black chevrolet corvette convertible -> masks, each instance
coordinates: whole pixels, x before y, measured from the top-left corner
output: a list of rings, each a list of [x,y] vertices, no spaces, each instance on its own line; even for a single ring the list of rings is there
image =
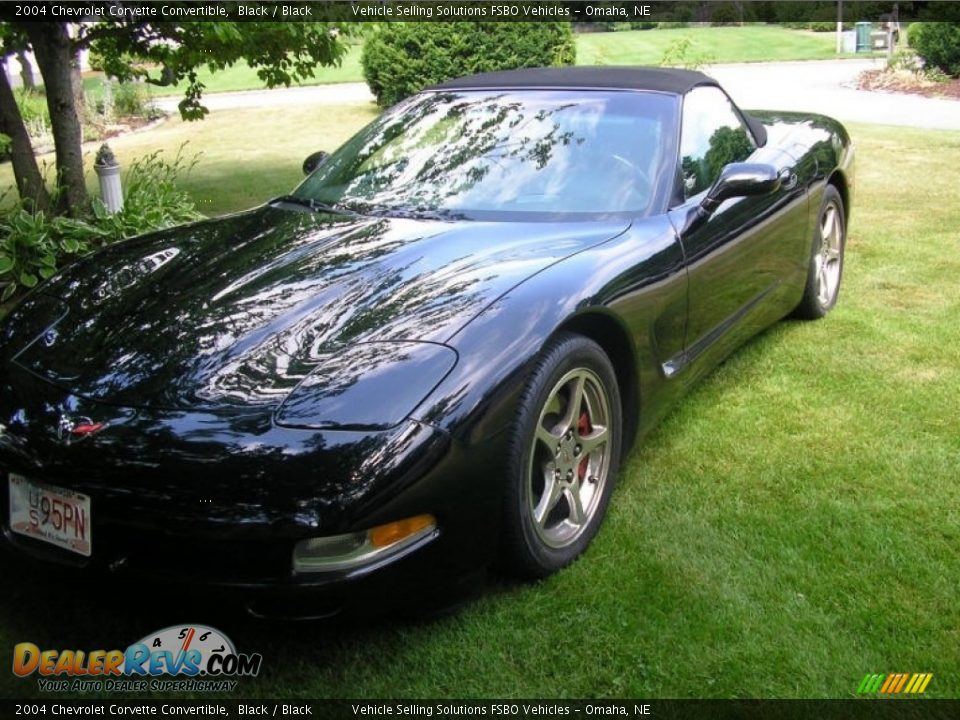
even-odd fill
[[[0,467],[3,545],[16,553],[87,569],[236,588],[244,596],[312,590],[311,601],[333,613],[355,592],[400,594],[471,575],[495,563],[514,575],[537,579],[565,566],[582,553],[600,528],[624,456],[687,388],[751,336],[787,315],[818,319],[837,303],[853,180],[853,147],[841,124],[820,115],[740,111],[714,80],[693,71],[635,68],[577,68],[514,71],[474,76],[436,86],[390,109],[331,155],[312,155],[310,175],[290,194],[251,211],[146,235],[113,245],[70,266],[23,299],[0,327]]]

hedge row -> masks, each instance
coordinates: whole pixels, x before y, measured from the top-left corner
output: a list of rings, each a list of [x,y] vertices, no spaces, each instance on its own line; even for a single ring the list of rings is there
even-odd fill
[[[381,107],[390,106],[428,86],[453,78],[483,72],[530,67],[572,65],[575,60],[575,44],[570,24],[562,22],[529,23],[517,22],[504,23],[460,22],[453,23],[431,22],[427,23],[385,23],[364,45],[362,64],[365,79]]]

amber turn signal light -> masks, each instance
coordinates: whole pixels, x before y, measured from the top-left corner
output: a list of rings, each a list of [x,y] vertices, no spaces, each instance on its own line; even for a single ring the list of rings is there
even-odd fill
[[[414,535],[427,528],[431,528],[436,526],[435,518],[430,515],[419,515],[414,517],[390,523],[376,527],[369,531],[369,538],[372,545],[377,548],[387,547],[403,540],[410,536]]]
[[[421,539],[430,535],[437,528],[435,516],[424,514],[378,526],[368,530],[339,535],[305,539],[296,544],[293,555],[294,572],[303,573],[356,569],[398,555]]]

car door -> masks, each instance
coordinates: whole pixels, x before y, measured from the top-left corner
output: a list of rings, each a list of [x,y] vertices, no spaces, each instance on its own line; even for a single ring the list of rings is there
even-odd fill
[[[804,229],[801,221],[804,212],[797,203],[804,201],[804,190],[798,187],[790,156],[769,148],[758,148],[753,134],[724,92],[715,86],[698,86],[686,94],[683,101],[679,161],[680,186],[670,216],[678,233],[685,255],[689,284],[689,313],[685,337],[685,350],[681,365],[689,364],[716,346],[715,355],[723,355],[747,335],[779,318],[784,312],[775,308],[777,296],[782,301],[786,268],[796,266],[796,248]],[[684,230],[684,219],[697,207],[726,164],[747,161],[772,163],[784,178],[779,190],[766,195],[733,198],[726,201],[704,221]]]

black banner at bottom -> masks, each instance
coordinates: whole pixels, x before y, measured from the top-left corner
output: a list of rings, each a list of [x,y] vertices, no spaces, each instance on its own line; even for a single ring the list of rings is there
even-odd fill
[[[516,700],[330,700],[309,699],[289,700],[81,700],[44,698],[37,700],[0,700],[0,718],[93,718],[97,717],[220,718],[381,718],[516,718],[525,720],[541,718],[590,718],[604,717],[667,720],[731,719],[742,720],[764,719],[873,720],[960,718],[960,700],[939,700],[892,698],[867,698],[844,700]]]

